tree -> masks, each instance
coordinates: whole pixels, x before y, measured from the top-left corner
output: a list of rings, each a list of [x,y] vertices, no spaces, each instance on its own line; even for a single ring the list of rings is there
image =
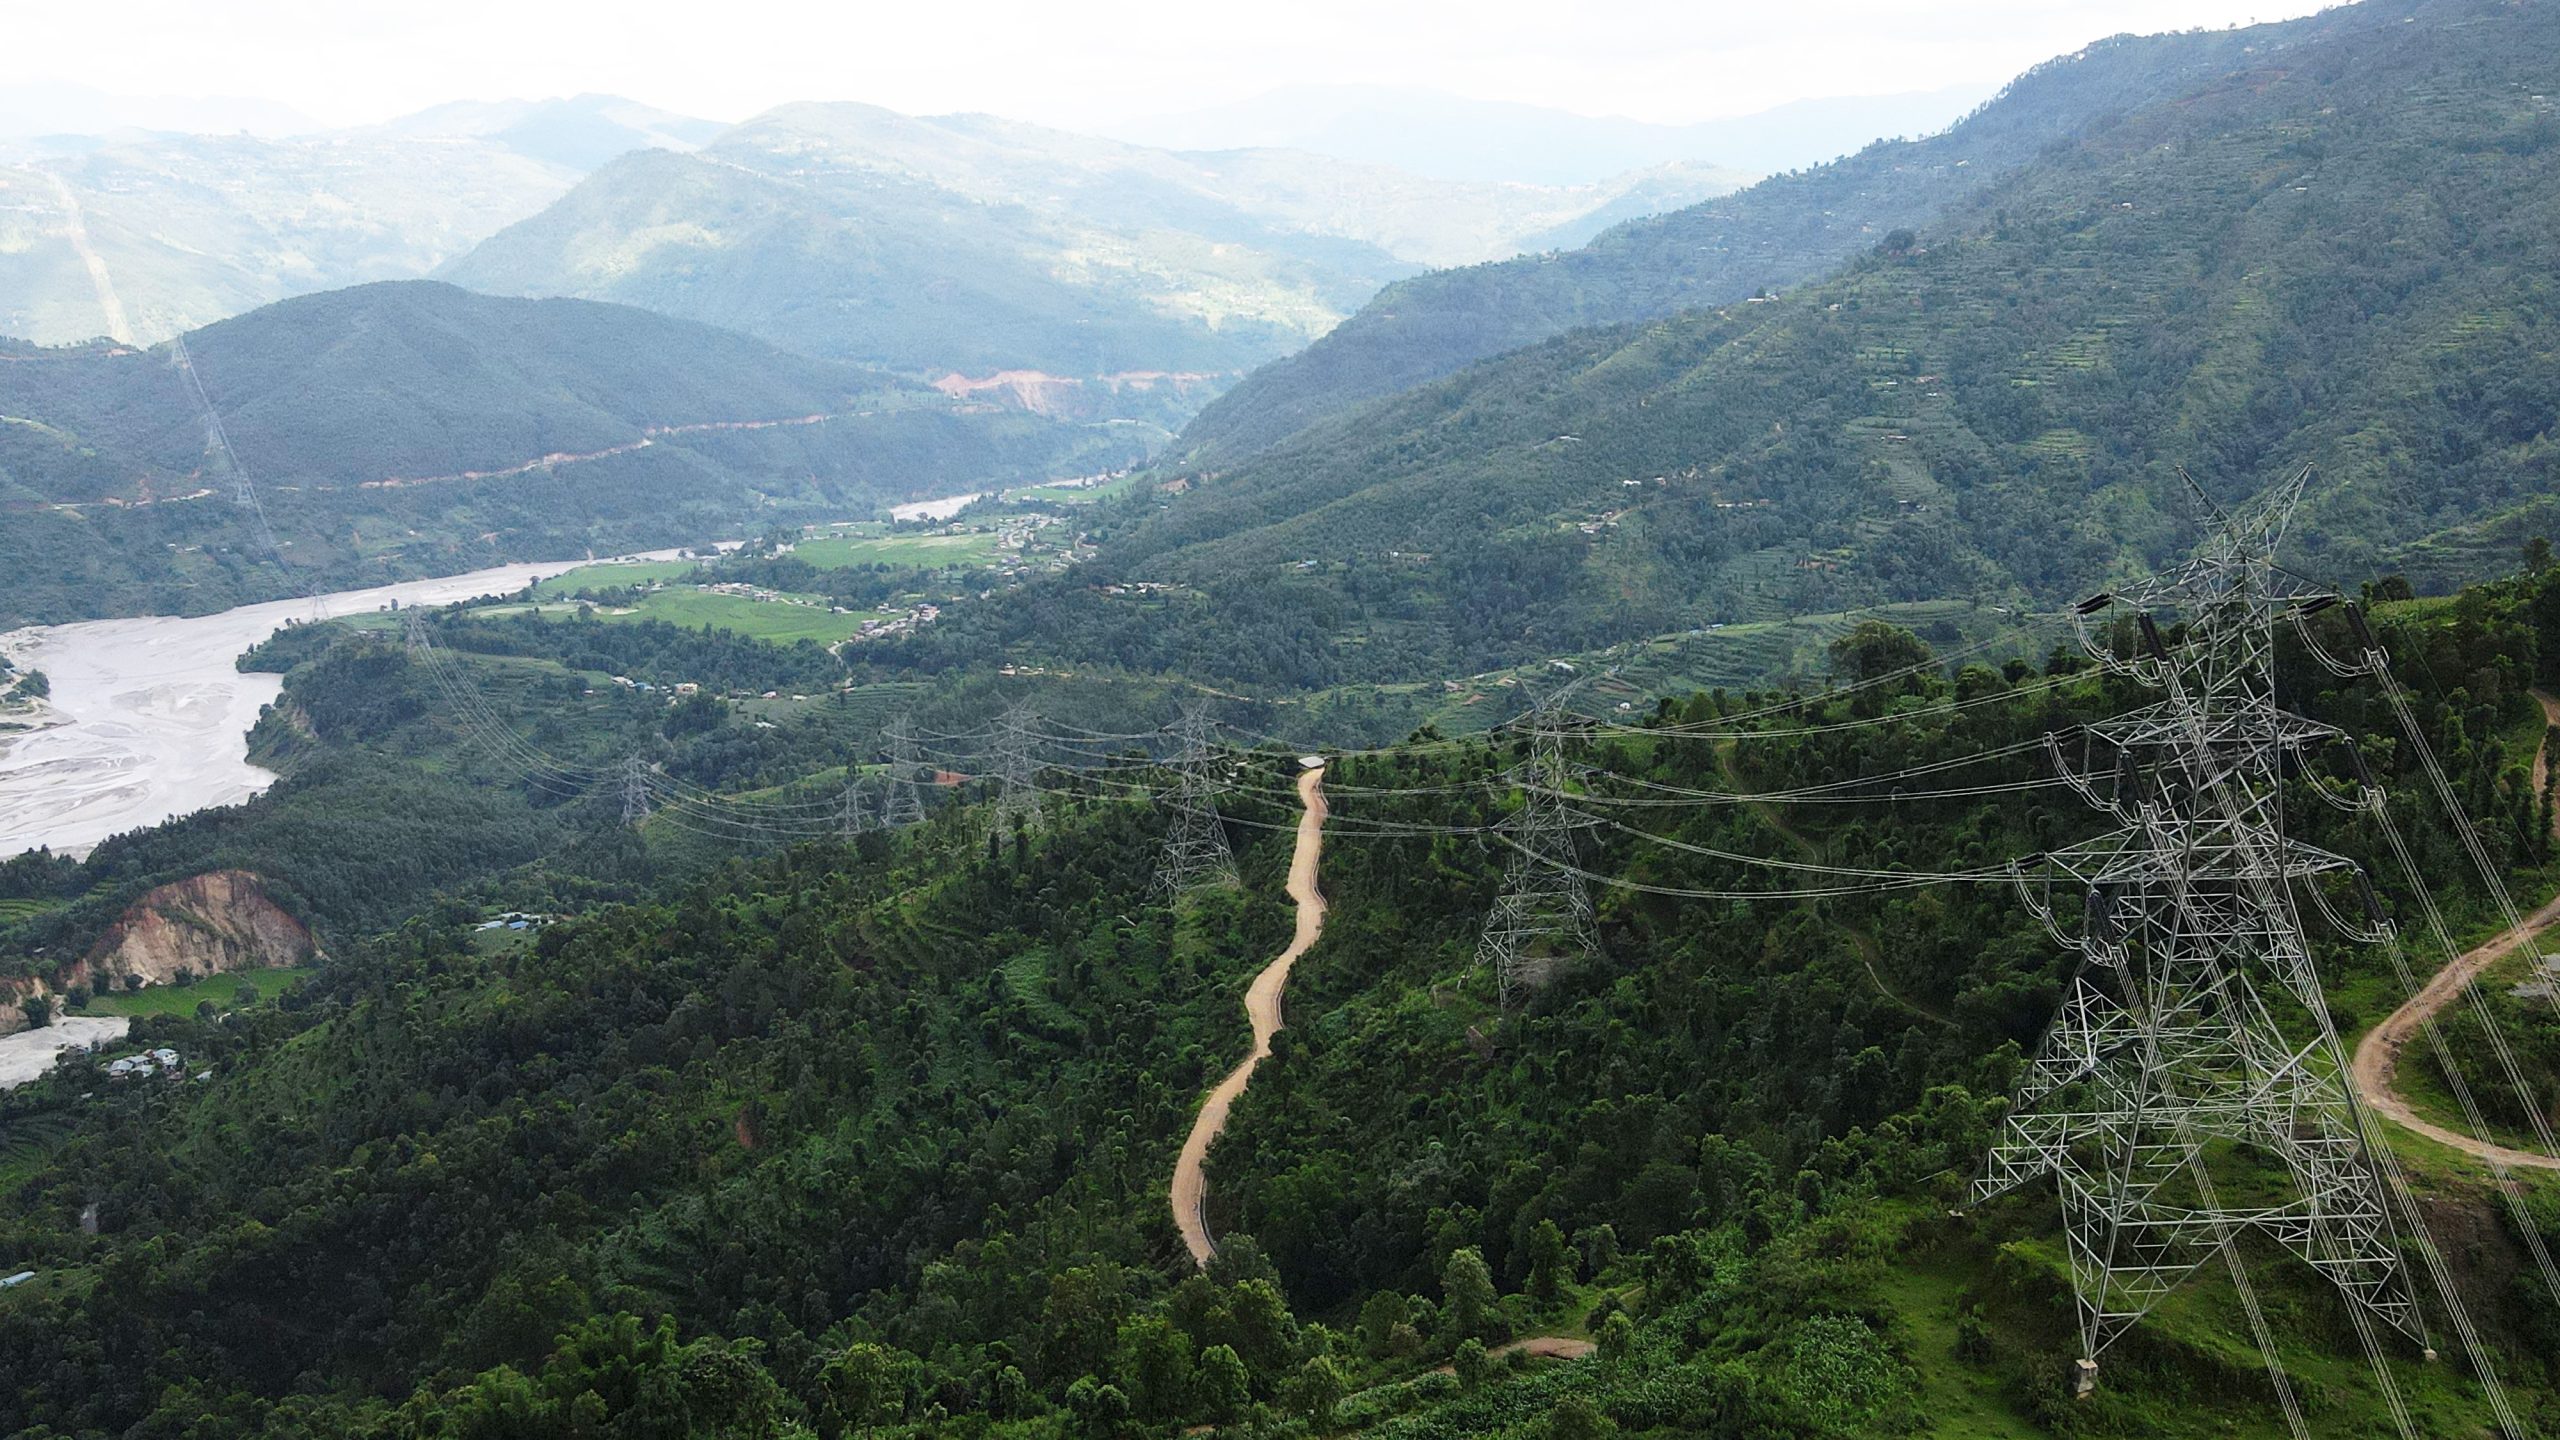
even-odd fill
[[[1617,1427],[1589,1398],[1576,1394],[1559,1400],[1549,1414],[1546,1427],[1547,1440],[1604,1440],[1617,1433]]]
[[[1585,1273],[1597,1277],[1615,1265],[1619,1257],[1619,1239],[1613,1225],[1603,1223],[1578,1230],[1573,1237],[1575,1247],[1581,1255]]]
[[[1200,1337],[1220,1340],[1243,1360],[1256,1386],[1267,1390],[1295,1362],[1300,1338],[1296,1321],[1275,1283],[1257,1278],[1231,1287],[1225,1293],[1219,1321]]]
[[[1486,1348],[1481,1340],[1471,1337],[1461,1342],[1453,1353],[1452,1368],[1462,1387],[1471,1391],[1480,1387],[1489,1373],[1490,1362]]]
[[[1498,1338],[1501,1326],[1497,1293],[1488,1267],[1477,1247],[1463,1247],[1452,1254],[1442,1273],[1444,1335],[1464,1339]]]
[[[1934,658],[1928,646],[1913,632],[1881,620],[1865,620],[1829,645],[1829,654],[1835,673],[1854,683],[1863,683],[1879,677],[1926,664]]]
[[[1102,1368],[1129,1307],[1125,1276],[1118,1265],[1107,1263],[1076,1267],[1053,1276],[1041,1316],[1041,1361],[1050,1385],[1063,1376],[1090,1374]]]
[[[43,996],[30,996],[21,1005],[28,1029],[40,1029],[49,1025],[52,1014],[50,1002]]]
[[[1120,1327],[1116,1371],[1130,1398],[1134,1414],[1143,1419],[1158,1422],[1172,1421],[1187,1413],[1194,1396],[1194,1340],[1160,1316],[1140,1316]]]
[[[1198,1363],[1195,1390],[1198,1414],[1211,1424],[1228,1424],[1240,1419],[1251,1403],[1251,1377],[1243,1360],[1232,1347],[1213,1344],[1202,1352]]]
[[[1528,1244],[1530,1262],[1528,1289],[1531,1296],[1542,1304],[1552,1304],[1561,1297],[1564,1287],[1575,1279],[1575,1255],[1562,1229],[1551,1219],[1542,1219],[1532,1231]]]
[[[2553,562],[2553,544],[2547,536],[2534,536],[2526,542],[2523,554],[2524,566],[2528,571],[2537,575],[2550,568]]]
[[[1067,1406],[1075,1421],[1076,1433],[1090,1440],[1118,1440],[1131,1430],[1131,1407],[1127,1394],[1115,1386],[1087,1374],[1069,1386],[1066,1395]]]
[[[1612,1312],[1599,1328],[1597,1343],[1598,1354],[1603,1363],[1613,1365],[1623,1361],[1633,1349],[1635,1330],[1632,1320],[1623,1310]]]
[[[828,1361],[819,1374],[819,1418],[823,1432],[831,1436],[870,1426],[894,1423],[903,1412],[909,1378],[918,1364],[913,1357],[890,1347],[868,1342],[856,1342]]]
[[[1331,1355],[1319,1355],[1309,1358],[1292,1379],[1287,1390],[1286,1403],[1292,1412],[1305,1418],[1318,1431],[1329,1429],[1333,1423],[1339,1406],[1348,1391],[1347,1378],[1338,1362]]]
[[[1387,1359],[1396,1328],[1410,1323],[1411,1305],[1403,1294],[1390,1290],[1382,1290],[1371,1295],[1362,1307],[1357,1327],[1365,1353],[1374,1359]]]
[[[1695,1232],[1659,1237],[1647,1251],[1642,1269],[1646,1283],[1648,1305],[1676,1303],[1699,1293],[1713,1276],[1714,1263],[1701,1249]]]

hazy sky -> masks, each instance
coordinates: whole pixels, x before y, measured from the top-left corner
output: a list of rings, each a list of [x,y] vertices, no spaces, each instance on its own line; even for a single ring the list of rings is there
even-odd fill
[[[1808,96],[1900,92],[1997,79],[2108,34],[2278,19],[2326,8],[2316,0],[1727,0],[1250,0],[972,0],[962,4],[713,0],[92,0],[67,5],[8,0],[0,82],[69,82],[130,95],[237,95],[283,102],[333,125],[375,121],[449,99],[611,92],[724,121],[791,99],[860,99],[919,114],[970,109],[1077,127],[1202,106],[1290,83],[1388,82],[1670,123],[1741,113]]]

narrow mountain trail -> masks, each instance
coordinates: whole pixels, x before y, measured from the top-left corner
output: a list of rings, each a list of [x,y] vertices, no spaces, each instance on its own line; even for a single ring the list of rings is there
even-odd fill
[[[85,266],[103,315],[107,334],[119,343],[131,344],[135,338],[120,298],[114,288],[106,263],[92,243],[85,222],[85,214],[73,189],[61,175],[48,173],[65,215],[67,239]]]
[[[1206,1097],[1180,1154],[1169,1188],[1169,1203],[1185,1244],[1196,1265],[1205,1268],[1217,1250],[1207,1228],[1204,1164],[1209,1147],[1224,1129],[1232,1102],[1243,1092],[1255,1067],[1270,1054],[1272,1038],[1282,1026],[1282,992],[1292,966],[1320,938],[1327,907],[1318,885],[1323,824],[1329,812],[1322,791],[1322,768],[1303,771],[1296,787],[1303,806],[1286,890],[1296,903],[1296,926],[1291,944],[1253,979],[1244,999],[1253,1037],[1251,1052]]]
[[[1942,1027],[1954,1028],[1955,1021],[1944,1013],[1896,991],[1884,978],[1880,968],[1881,950],[1874,936],[1854,927],[1828,920],[1822,913],[1820,901],[1812,901],[1814,914],[1844,935],[1858,955],[1875,988],[1890,1001]],[[1789,824],[1777,807],[1762,801],[1749,801],[1744,807],[1757,819],[1797,849],[1805,860],[1819,862],[1825,859],[1818,845]],[[1714,747],[1718,766],[1727,784],[1738,793],[1746,789],[1733,762],[1732,742],[1723,742]]]
[[[2407,1129],[2463,1153],[2500,1162],[2509,1167],[2560,1171],[2560,1157],[2498,1145],[2451,1130],[2421,1117],[2393,1087],[2403,1050],[2425,1023],[2464,993],[2480,974],[2515,948],[2516,936],[2505,931],[2453,960],[2426,982],[2414,996],[2360,1038],[2352,1057],[2351,1074],[2360,1097],[2369,1108]],[[2536,940],[2560,922],[2560,895],[2524,917],[2523,944]],[[2548,740],[2538,749],[2532,771],[2538,793],[2550,765]],[[2536,690],[2548,725],[2560,724],[2560,699]]]

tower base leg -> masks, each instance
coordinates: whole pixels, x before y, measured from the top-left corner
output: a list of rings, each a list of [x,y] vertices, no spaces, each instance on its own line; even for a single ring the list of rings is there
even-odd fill
[[[2073,1362],[2070,1376],[2071,1392],[2074,1399],[2085,1400],[2094,1392],[2097,1382],[2098,1364],[2093,1358],[2081,1358]]]

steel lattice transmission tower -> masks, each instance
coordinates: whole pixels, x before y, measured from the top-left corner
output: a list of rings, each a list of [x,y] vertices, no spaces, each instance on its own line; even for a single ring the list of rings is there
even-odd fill
[[[886,787],[882,802],[881,821],[886,828],[896,829],[922,823],[926,812],[915,779],[920,762],[915,741],[901,718],[888,729],[889,757]]]
[[[2081,961],[2061,1010],[2029,1066],[1973,1194],[1977,1202],[2049,1176],[2059,1188],[2082,1333],[2081,1388],[2094,1382],[2096,1358],[2175,1287],[2219,1254],[2256,1326],[2263,1325],[2234,1245],[2252,1230],[2289,1249],[2336,1284],[2370,1349],[2376,1321],[2425,1345],[2423,1322],[2397,1248],[2400,1223],[2417,1220],[2347,1079],[2348,1067],[2305,938],[2293,887],[2358,872],[2353,862],[2286,837],[2280,787],[2282,757],[2337,732],[2279,708],[2273,695],[2271,622],[2307,596],[2279,588],[2271,557],[2304,483],[2297,477],[2231,518],[2187,566],[2126,593],[2094,597],[2077,608],[2083,641],[2102,663],[2162,692],[2157,702],[2085,728],[2086,760],[2075,764],[2055,736],[2047,744],[2068,780],[2120,828],[2019,867],[2029,904]],[[2207,1154],[2237,1146],[2280,1164],[2290,1193],[2234,1205],[2220,1200]],[[2091,619],[2121,603],[2135,622],[2100,634]],[[2159,629],[2166,615],[2188,627],[2175,645]],[[2270,986],[2294,1020],[2281,1026],[2270,1007]],[[2062,916],[2077,901],[2076,934]]]
[[[1154,881],[1156,894],[1169,902],[1205,885],[1236,883],[1238,874],[1216,800],[1227,788],[1222,772],[1225,763],[1214,745],[1215,724],[1202,704],[1186,705],[1175,729],[1177,747],[1171,762],[1173,785],[1161,798],[1170,811],[1165,844]]]
[[[1033,728],[1037,717],[1028,701],[1013,705],[998,718],[993,738],[999,788],[991,821],[991,833],[1009,837],[1025,835],[1038,829],[1042,814],[1038,779],[1037,738]]]
[[[847,841],[879,827],[879,817],[868,801],[867,788],[859,768],[850,771],[841,792],[837,818],[839,837]]]
[[[1566,733],[1563,700],[1573,687],[1569,686],[1539,701],[1526,718],[1531,753],[1505,774],[1504,783],[1518,794],[1521,806],[1501,823],[1500,834],[1510,848],[1502,892],[1487,916],[1475,961],[1495,974],[1501,1003],[1507,1008],[1521,989],[1538,984],[1560,966],[1598,953],[1593,908],[1573,848],[1574,833],[1587,822],[1565,803],[1563,785],[1570,771],[1564,753]]]
[[[637,827],[651,812],[651,801],[648,783],[648,764],[638,753],[626,757],[621,768],[621,798],[622,820],[626,826]]]

